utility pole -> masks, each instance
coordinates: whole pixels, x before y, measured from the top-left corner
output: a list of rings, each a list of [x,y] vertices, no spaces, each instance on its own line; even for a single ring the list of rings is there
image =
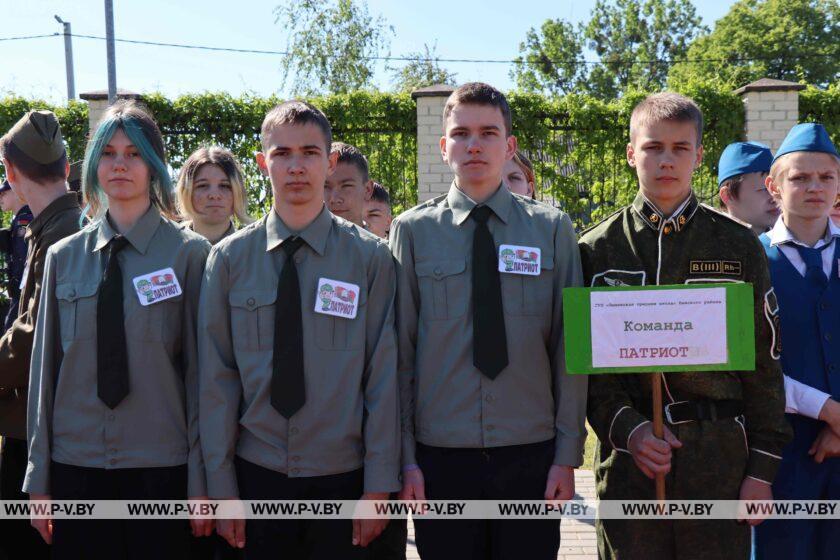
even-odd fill
[[[57,14],[54,17],[58,23],[63,24],[63,30],[65,53],[66,70],[67,92],[68,102],[75,99],[74,67],[73,63],[72,40],[71,24],[62,20]]]
[[[113,104],[116,100],[117,95],[115,51],[114,32],[113,0],[104,0],[105,8],[106,40],[107,61],[108,83],[108,97],[109,105]]]

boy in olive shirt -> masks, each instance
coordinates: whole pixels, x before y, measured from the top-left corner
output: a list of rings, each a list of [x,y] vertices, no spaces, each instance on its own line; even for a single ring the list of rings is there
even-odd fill
[[[511,193],[502,183],[502,166],[516,151],[516,140],[511,134],[510,109],[502,93],[488,85],[469,82],[452,93],[445,106],[441,154],[456,175],[449,192],[402,214],[392,224],[390,243],[397,262],[399,370],[402,427],[403,499],[570,499],[574,493],[573,469],[581,464],[585,437],[584,420],[587,379],[566,375],[562,339],[562,288],[582,283],[575,232],[568,216],[546,205]],[[559,527],[556,521],[504,521],[482,520],[428,521],[415,517],[418,550],[424,559],[501,558],[555,559],[559,546]]]
[[[776,319],[779,309],[768,277],[767,262],[757,238],[748,228],[725,215],[699,203],[691,188],[692,173],[702,160],[703,114],[692,100],[671,92],[647,97],[632,111],[627,159],[638,175],[639,192],[633,204],[620,210],[583,234],[579,245],[586,286],[658,285],[747,281],[753,285],[756,358],[756,371],[663,373],[665,416],[664,440],[653,436],[650,374],[604,374],[590,377],[588,419],[600,441],[596,457],[596,490],[600,500],[653,500],[655,474],[666,474],[666,497],[679,500],[772,499],[770,487],[779,465],[781,450],[791,433],[785,421],[783,381],[778,362]],[[677,558],[749,558],[750,526],[729,519],[671,521],[635,519],[609,519],[596,522],[600,558]]]
[[[327,500],[384,499],[399,488],[399,445],[394,314],[395,268],[387,246],[361,228],[333,216],[324,205],[324,180],[335,168],[336,156],[330,155],[331,128],[322,112],[301,101],[288,101],[270,111],[263,122],[258,164],[270,177],[275,203],[267,216],[215,245],[209,258],[202,290],[199,320],[200,382],[200,431],[208,441],[204,451],[209,493],[212,498]],[[292,558],[330,559],[366,557],[366,546],[380,533],[388,520],[254,520],[218,520],[218,531],[232,546],[245,547],[247,558],[276,558],[279,553]]]

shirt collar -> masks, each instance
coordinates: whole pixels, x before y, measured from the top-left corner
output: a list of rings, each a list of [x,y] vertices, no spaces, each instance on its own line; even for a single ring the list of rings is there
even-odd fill
[[[453,180],[447,195],[447,201],[449,206],[452,211],[456,224],[460,225],[466,220],[477,203],[464,193]],[[486,201],[483,204],[489,207],[493,212],[503,223],[507,223],[513,199],[513,195],[510,192],[501,182],[495,193]]]
[[[640,191],[633,202],[632,207],[647,226],[657,232],[664,226],[666,226],[665,233],[670,233],[669,226],[678,232],[685,228],[696,212],[699,207],[699,203],[695,195],[692,190],[689,195],[677,208],[670,217],[666,217],[663,212]]]
[[[805,247],[811,247],[806,244],[798,240],[785,224],[781,215],[780,215],[773,227],[767,234],[769,238],[771,247],[787,243],[791,243]],[[840,237],[840,228],[829,218],[826,219],[828,223],[824,237],[818,241],[813,248],[820,248],[831,243],[834,238]]]
[[[287,238],[297,236],[301,237],[307,244],[321,256],[324,255],[327,238],[333,223],[333,216],[323,205],[320,214],[301,232],[293,232],[283,223],[273,206],[266,219],[266,232],[267,240],[266,251],[271,251],[281,244]]]
[[[148,247],[161,222],[162,219],[158,209],[154,204],[150,204],[148,209],[124,236],[133,247],[141,254],[145,254]],[[97,226],[97,236],[94,250],[98,251],[105,247],[118,232],[112,226],[107,213],[99,222]]]
[[[28,238],[32,236],[38,236],[46,224],[55,216],[61,212],[70,209],[79,209],[78,199],[75,193],[71,192],[67,192],[53,201],[35,218],[30,222],[26,236]]]

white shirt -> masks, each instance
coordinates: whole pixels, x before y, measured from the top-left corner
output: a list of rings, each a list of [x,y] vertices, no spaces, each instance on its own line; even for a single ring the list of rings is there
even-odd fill
[[[777,247],[804,278],[806,270],[806,265],[798,251],[793,245],[799,245],[805,247],[812,247],[796,239],[793,233],[789,230],[780,216],[774,226],[767,234],[770,240],[771,247]],[[827,223],[826,234],[811,248],[820,249],[827,245],[832,245],[822,251],[823,269],[827,278],[831,277],[833,262],[835,238],[840,237],[840,227],[834,224],[832,220],[826,218]]]
[[[812,418],[817,419],[821,410],[831,395],[795,380],[785,375],[784,380],[787,413],[799,414]],[[810,246],[796,239],[793,233],[789,230],[780,215],[774,227],[767,233],[771,246],[776,246],[804,278],[806,271],[806,265],[794,244],[806,247]],[[827,219],[828,224],[825,236],[816,243],[812,248],[819,249],[827,245],[833,245],[822,251],[823,267],[826,277],[830,278],[832,272],[835,238],[840,237],[840,227],[834,224],[832,220]]]

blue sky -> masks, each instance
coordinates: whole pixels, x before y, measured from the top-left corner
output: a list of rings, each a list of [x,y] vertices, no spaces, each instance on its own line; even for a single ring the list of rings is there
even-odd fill
[[[547,18],[560,18],[575,22],[587,19],[595,0],[481,1],[425,0],[418,2],[368,0],[370,14],[381,14],[394,28],[390,53],[400,55],[423,50],[424,43],[436,44],[440,58],[510,59],[518,55],[518,47],[529,27],[537,27]],[[273,9],[281,0],[115,0],[115,33],[118,38],[263,50],[284,50],[287,36],[280,24],[275,24]],[[279,57],[271,55],[220,53],[117,43],[117,86],[140,92],[160,91],[169,96],[200,91],[252,92],[258,94],[283,93]],[[9,93],[61,102],[66,96],[63,38],[52,37],[22,41],[0,42],[0,96]],[[71,22],[74,34],[105,35],[103,0],[0,0],[0,38],[61,32],[61,27],[53,18],[54,13]],[[107,88],[105,41],[75,38],[73,44],[77,93]],[[445,63],[446,67],[457,73],[458,81],[484,80],[506,90],[514,86],[508,75],[509,64]],[[709,27],[726,12],[735,0],[695,0],[696,9]],[[382,89],[390,88],[391,73],[379,65],[375,84]]]

